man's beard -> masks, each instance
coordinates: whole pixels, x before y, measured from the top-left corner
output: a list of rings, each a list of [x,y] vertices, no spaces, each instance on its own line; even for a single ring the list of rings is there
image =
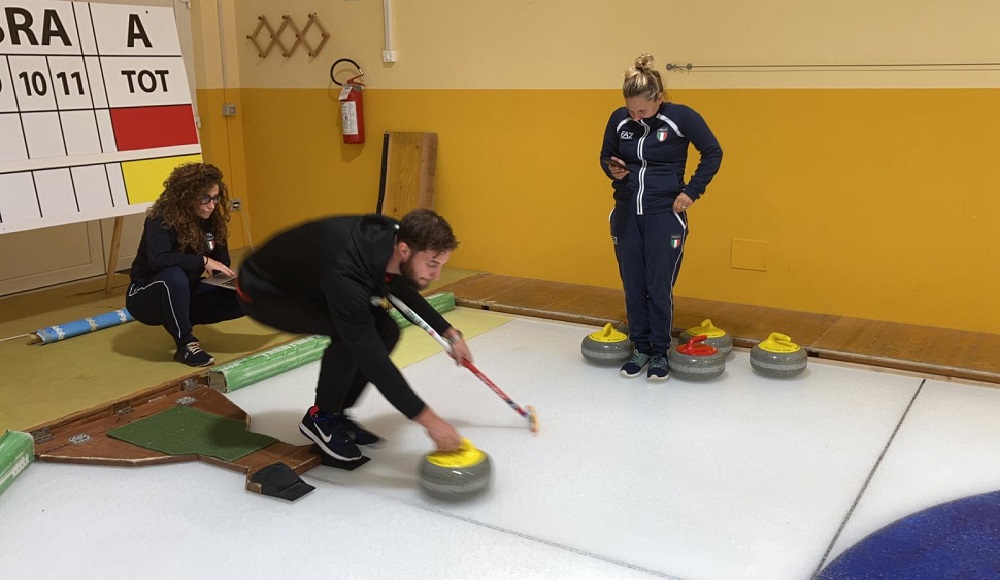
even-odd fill
[[[414,289],[420,291],[426,289],[429,283],[421,284],[417,277],[412,264],[413,257],[410,258],[400,263],[400,268],[405,284]]]

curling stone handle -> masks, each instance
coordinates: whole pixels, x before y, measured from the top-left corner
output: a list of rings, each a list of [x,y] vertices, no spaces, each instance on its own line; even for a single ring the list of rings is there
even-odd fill
[[[769,335],[767,340],[773,343],[780,344],[784,346],[792,347],[797,346],[791,340],[789,336],[778,332],[774,332]]]
[[[707,335],[699,335],[692,338],[686,343],[677,347],[677,351],[683,354],[694,355],[707,355],[714,354],[718,350],[708,344],[704,344],[703,341],[707,339]]]

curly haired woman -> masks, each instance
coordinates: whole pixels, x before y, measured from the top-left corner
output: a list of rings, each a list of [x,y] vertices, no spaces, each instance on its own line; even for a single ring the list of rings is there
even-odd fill
[[[199,163],[177,166],[164,183],[164,191],[147,212],[143,233],[131,269],[131,281],[126,298],[126,307],[135,319],[145,324],[164,327],[176,343],[177,349],[174,359],[191,366],[201,367],[213,364],[215,359],[203,350],[192,330],[193,324],[210,324],[243,316],[235,291],[199,282],[204,274],[220,273],[233,276],[227,242],[230,201],[221,171],[214,165]]]

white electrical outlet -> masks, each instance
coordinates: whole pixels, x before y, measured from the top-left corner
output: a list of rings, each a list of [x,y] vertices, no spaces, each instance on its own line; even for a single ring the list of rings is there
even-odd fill
[[[383,62],[397,62],[397,53],[395,50],[387,51],[383,51]]]

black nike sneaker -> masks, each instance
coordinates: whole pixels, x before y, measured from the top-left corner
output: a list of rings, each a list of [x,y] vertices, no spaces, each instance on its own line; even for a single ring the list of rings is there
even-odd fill
[[[357,445],[349,434],[342,413],[333,414],[321,412],[317,406],[311,406],[303,418],[299,427],[300,432],[316,444],[321,451],[328,456],[339,461],[350,462],[362,460],[363,456]]]

